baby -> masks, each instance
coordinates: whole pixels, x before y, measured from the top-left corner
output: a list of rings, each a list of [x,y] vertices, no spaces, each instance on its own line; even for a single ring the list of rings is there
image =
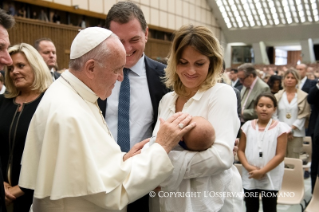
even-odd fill
[[[194,122],[196,123],[196,126],[190,131],[184,135],[183,139],[184,140],[180,142],[180,144],[184,149],[192,151],[203,151],[211,147],[213,144],[215,140],[215,132],[213,127],[210,122],[205,119],[205,118],[198,116],[195,117],[193,117],[191,123]]]

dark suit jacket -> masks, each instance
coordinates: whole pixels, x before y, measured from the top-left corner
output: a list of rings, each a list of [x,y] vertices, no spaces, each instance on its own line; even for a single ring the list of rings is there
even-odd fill
[[[316,123],[319,117],[319,89],[316,87],[318,86],[313,86],[310,90],[310,91],[307,97],[308,103],[311,104],[312,108],[312,110],[309,121],[308,130],[309,135],[311,135],[315,133],[316,131],[319,132],[319,128],[317,129],[315,129]]]
[[[240,92],[243,86],[242,83],[238,80],[234,86],[234,88],[238,89]]]
[[[165,75],[164,71],[165,65],[151,59],[146,56],[145,57],[145,64],[147,80],[151,99],[152,104],[154,113],[153,118],[153,123],[152,127],[154,128],[157,120],[158,114],[158,109],[159,103],[163,96],[170,90],[166,88],[166,87],[162,81],[164,80],[160,79]],[[127,211],[130,212],[136,212],[134,211],[143,212],[148,212],[149,210],[149,195],[147,195],[143,197],[128,205],[128,207]],[[100,99],[98,99],[98,103],[104,117],[105,117],[105,113],[107,100],[104,101]]]
[[[3,183],[4,182],[3,179],[2,170],[1,172],[2,168],[1,166],[2,162],[1,164],[1,158],[0,161],[0,212],[6,212],[5,199],[5,195]]]
[[[310,80],[307,78],[302,88],[300,89],[303,91],[307,93],[309,93],[310,89],[314,87],[313,86],[317,85],[316,84],[316,81],[314,80]]]

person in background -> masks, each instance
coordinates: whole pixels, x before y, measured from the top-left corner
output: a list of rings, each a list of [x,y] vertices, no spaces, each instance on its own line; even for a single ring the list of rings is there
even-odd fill
[[[299,88],[303,91],[307,93],[309,93],[310,89],[316,85],[316,81],[308,79],[307,76],[307,67],[309,67],[305,64],[300,64],[296,66],[296,71],[297,69],[300,77],[300,81]]]
[[[22,154],[24,149],[27,132],[29,124],[34,113],[46,90],[52,82],[47,66],[37,51],[29,44],[23,43],[10,47],[8,51],[12,59],[13,63],[5,68],[5,80],[7,87],[6,95],[0,95],[0,153],[2,164],[2,173],[5,173],[3,182],[6,190],[6,203],[9,207],[13,207],[13,211],[18,212],[29,212],[33,197],[33,191],[18,186],[18,182],[20,174]],[[14,196],[16,198],[10,198],[10,195]]]
[[[291,128],[286,124],[272,119],[272,115],[275,113],[277,106],[277,100],[271,93],[265,93],[259,95],[256,99],[255,108],[258,118],[247,122],[242,126],[242,131],[239,146],[238,157],[243,166],[242,173],[243,186],[245,194],[246,212],[259,212],[259,195],[261,192],[263,211],[267,211],[272,212],[276,211],[277,201],[277,194],[281,187],[284,170],[284,161],[287,143],[287,135]]]
[[[270,88],[272,94],[276,94],[278,91],[283,89],[282,86],[282,78],[281,76],[273,75],[269,78],[269,79],[267,83]]]
[[[238,77],[240,81],[243,85],[243,87],[241,91],[241,100],[242,114],[241,112],[242,123],[257,118],[257,115],[254,108],[254,103],[258,95],[265,92],[270,92],[269,86],[258,77],[257,74],[256,70],[252,64],[247,63],[238,67]]]
[[[319,174],[318,170],[319,166],[319,136],[316,137],[316,134],[319,135],[319,81],[318,79],[316,86],[315,86],[311,89],[310,90],[309,94],[307,97],[308,103],[312,105],[312,110],[309,122],[309,126],[308,131],[311,136],[312,142],[312,151],[311,166],[311,170],[310,177],[311,175],[311,180],[312,194],[313,192],[316,181],[318,173]]]
[[[53,81],[54,81],[60,77],[60,75],[57,71],[58,67],[57,66],[57,59],[56,48],[53,42],[50,38],[41,38],[37,40],[36,40],[34,44],[34,48],[38,51],[44,60],[48,67],[52,76]]]
[[[99,100],[98,102],[102,112],[116,142],[120,145],[121,149],[125,152],[142,140],[151,137],[157,119],[159,102],[163,96],[169,91],[163,83],[162,79],[164,72],[165,65],[149,58],[144,52],[146,43],[148,39],[149,31],[143,12],[137,5],[132,2],[126,1],[118,1],[109,11],[105,23],[105,28],[110,30],[119,37],[126,51],[126,62],[124,72],[124,81],[116,81],[112,94],[108,97],[106,101]],[[149,212],[149,194],[127,206],[129,212]],[[125,87],[129,88],[129,94],[126,102],[125,97]]]
[[[15,23],[15,19],[11,16],[7,14],[4,10],[0,9],[0,46],[3,48],[0,48],[0,70],[3,70],[4,66],[10,65],[12,64],[12,60],[8,52],[8,47],[10,46],[9,35],[7,31],[9,29],[13,27]],[[0,155],[0,212],[6,212],[5,201],[6,198],[4,189],[3,176],[2,169],[1,152]],[[15,197],[9,193],[8,194],[8,198],[11,199],[15,199]]]
[[[238,70],[236,69],[231,69],[229,76],[231,80],[231,83],[232,87],[233,87],[239,90],[240,92],[243,86],[241,82],[239,80],[237,76],[238,72]]]
[[[305,135],[305,129],[306,121],[309,117],[310,113],[310,106],[307,101],[307,93],[299,89],[298,86],[300,81],[300,77],[296,69],[290,68],[284,74],[282,83],[283,89],[276,93],[275,96],[278,102],[278,106],[276,111],[274,114],[274,118],[289,125],[291,127],[291,131],[288,135],[288,142],[286,154],[286,157],[295,158],[299,158],[303,143],[303,139]]]

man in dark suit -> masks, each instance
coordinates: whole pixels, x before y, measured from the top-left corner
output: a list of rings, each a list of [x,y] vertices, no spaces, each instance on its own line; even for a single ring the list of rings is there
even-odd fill
[[[309,93],[310,89],[315,86],[316,82],[316,81],[308,79],[306,75],[307,73],[307,65],[305,64],[300,64],[296,66],[297,71],[298,70],[300,77],[300,83],[299,88],[304,91],[304,92]]]
[[[51,73],[53,81],[54,81],[61,76],[60,75],[57,71],[57,61],[56,48],[53,42],[50,38],[41,38],[37,40],[36,40],[34,45],[35,49],[39,52],[42,57],[47,65]]]
[[[318,172],[319,160],[319,138],[316,139],[316,135],[319,131],[319,81],[316,85],[311,88],[308,96],[307,97],[308,103],[312,105],[312,110],[309,122],[309,125],[308,132],[312,139],[312,150],[311,169],[311,173],[312,193],[315,185]]]
[[[148,28],[142,11],[138,6],[131,2],[126,2],[122,1],[114,4],[108,13],[106,20],[105,28],[109,29],[119,37],[125,48],[126,52],[126,63],[124,71],[124,80],[121,82],[116,82],[111,95],[106,101],[99,100],[99,105],[114,138],[118,143],[124,152],[126,148],[119,140],[122,133],[119,131],[123,128],[120,124],[119,120],[129,122],[128,144],[129,148],[144,139],[151,137],[153,129],[157,120],[158,110],[158,104],[161,99],[168,91],[161,78],[164,76],[164,65],[149,58],[144,54],[145,45],[148,38]],[[133,203],[128,205],[128,212],[140,211],[139,212],[149,211],[149,206],[148,202],[149,196],[147,195]],[[124,84],[125,78],[129,78],[129,106],[125,107],[121,105],[121,99],[122,85]],[[127,117],[123,118],[120,111],[130,109]]]
[[[239,90],[240,92],[243,86],[242,84],[238,78],[237,73],[238,75],[238,70],[236,69],[231,69],[229,77],[230,77],[231,81],[231,83],[232,87],[233,87]]]
[[[1,9],[0,10],[0,47],[1,45],[0,52],[0,70],[3,70],[4,66],[7,66],[12,64],[12,60],[8,52],[8,48],[10,45],[9,36],[7,30],[11,28],[12,28],[15,23],[15,21],[13,17],[9,15],[7,15],[5,11]],[[13,198],[15,197],[8,192],[5,197],[5,195],[2,171],[1,166],[0,168],[0,212],[6,212],[5,199],[6,198],[12,200],[11,197]],[[1,165],[1,159],[0,161],[0,167]]]

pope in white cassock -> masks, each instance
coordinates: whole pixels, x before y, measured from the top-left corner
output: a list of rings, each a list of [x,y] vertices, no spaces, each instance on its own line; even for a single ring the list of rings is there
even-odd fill
[[[82,30],[75,38],[71,46],[69,71],[64,72],[58,80],[54,82],[46,92],[34,115],[29,127],[23,156],[19,187],[34,189],[33,212],[91,212],[126,211],[126,205],[144,195],[156,187],[171,174],[173,167],[167,154],[178,142],[185,133],[195,126],[194,124],[187,125],[191,119],[190,115],[179,113],[162,122],[155,143],[146,151],[140,154],[140,150],[147,141],[146,140],[136,145],[127,153],[122,152],[109,131],[97,103],[98,98],[105,99],[111,94],[115,81],[123,81],[123,70],[126,60],[125,49],[117,37],[111,31],[101,28],[93,27]]]

